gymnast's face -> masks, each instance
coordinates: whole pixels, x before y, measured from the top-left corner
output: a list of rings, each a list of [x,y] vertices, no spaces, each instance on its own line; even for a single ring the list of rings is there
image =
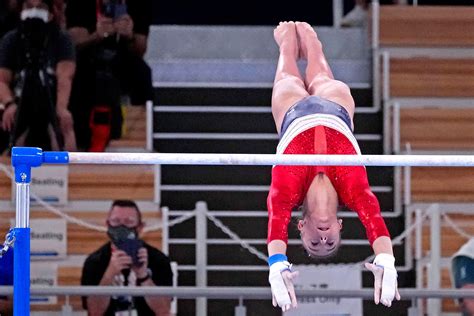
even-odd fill
[[[303,245],[310,257],[319,258],[329,257],[335,254],[340,244],[340,232],[342,228],[342,220],[340,219],[334,218],[334,220],[327,220],[323,221],[312,218],[306,215],[303,219],[298,222],[298,229],[299,229]]]
[[[325,175],[321,173],[314,178],[307,192],[302,208],[303,213],[302,220],[299,221],[298,225],[303,243],[303,245],[310,256],[318,258],[328,257],[334,254],[338,248],[340,241],[340,231],[342,227],[342,220],[337,219],[338,198],[337,193],[329,180]]]

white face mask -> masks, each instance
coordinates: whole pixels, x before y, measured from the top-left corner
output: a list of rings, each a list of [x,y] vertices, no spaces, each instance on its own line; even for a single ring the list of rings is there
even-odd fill
[[[30,18],[36,18],[40,19],[47,24],[48,20],[49,14],[48,10],[39,8],[29,8],[31,9],[26,9],[22,10],[21,15],[21,20],[23,21]]]

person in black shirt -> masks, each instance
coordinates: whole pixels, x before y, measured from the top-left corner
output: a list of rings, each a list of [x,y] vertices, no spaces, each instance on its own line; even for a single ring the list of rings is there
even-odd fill
[[[141,214],[135,202],[128,200],[116,200],[112,204],[107,221],[108,231],[107,233],[111,241],[101,247],[87,258],[84,264],[82,272],[81,285],[104,286],[172,286],[172,273],[169,258],[157,249],[139,239],[138,236],[144,225],[142,221]],[[90,296],[83,298],[83,307],[87,310],[89,315],[116,315],[135,315],[139,316],[158,315],[170,315],[170,298],[153,296],[147,297],[133,297],[128,296],[122,297]]]
[[[79,147],[91,151],[100,151],[94,144],[94,137],[99,137],[92,123],[106,124],[105,120],[98,120],[94,114],[98,112],[97,107],[108,107],[111,113],[110,132],[110,139],[120,138],[121,125],[120,97],[129,97],[131,105],[144,105],[146,101],[152,99],[152,81],[151,70],[143,58],[147,48],[147,42],[152,16],[152,0],[68,0],[66,8],[66,26],[78,50],[78,71],[75,79],[72,93],[74,102],[72,106],[73,116],[76,122],[75,128]],[[104,140],[104,146],[108,142]]]
[[[68,34],[61,31],[55,20],[52,0],[23,0],[19,2],[22,9],[20,25],[16,28],[5,34],[0,44],[0,102],[3,106],[4,110],[1,123],[3,130],[10,133],[11,145],[41,147],[45,150],[63,150],[74,151],[76,147],[72,116],[68,108],[72,82],[75,71],[75,52],[73,44]]]

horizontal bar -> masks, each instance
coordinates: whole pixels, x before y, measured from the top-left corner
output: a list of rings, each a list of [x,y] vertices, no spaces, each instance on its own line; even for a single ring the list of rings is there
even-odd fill
[[[241,243],[237,241],[230,239],[212,239],[210,238],[206,240],[208,245],[240,245]],[[365,239],[343,239],[341,241],[341,245],[345,246],[349,245],[354,246],[368,246],[369,242]],[[167,241],[171,244],[178,245],[191,245],[196,243],[196,239],[192,238],[171,238]],[[247,239],[243,238],[242,241],[248,244],[259,245],[267,245],[267,240],[262,238],[263,239]],[[301,240],[297,239],[290,239],[288,242],[289,245],[294,245],[301,246]],[[399,245],[402,243],[394,241],[393,245]]]
[[[423,149],[410,149],[409,151],[405,150],[401,150],[400,149],[399,154],[404,155],[408,154],[425,155],[469,155],[474,153],[474,149],[464,149],[446,148],[444,149],[429,150]]]
[[[198,106],[176,106],[160,105],[153,108],[154,112],[162,112],[166,113],[170,112],[175,113],[271,113],[271,107],[267,106],[224,106],[226,105],[218,106],[206,106],[202,105]]]
[[[257,272],[262,272],[260,271],[268,272],[268,265],[243,265],[239,266],[233,265],[210,265],[206,266],[206,271],[220,271],[243,272],[250,272],[248,271]],[[194,265],[178,265],[178,271],[196,271],[196,266]]]
[[[271,113],[271,107],[267,106],[230,106],[222,105],[212,106],[198,105],[194,106],[180,105],[156,105],[153,107],[153,111],[159,113],[253,113],[251,114],[260,113]],[[355,108],[355,113],[374,113],[373,107],[364,107],[360,106]]]
[[[445,203],[414,203],[410,205],[407,206],[409,210],[414,210],[418,209],[425,210],[432,206],[434,204],[436,204],[438,209],[443,213],[452,213],[469,214],[473,214],[474,210],[474,204],[472,203],[452,203],[449,202]]]
[[[40,295],[44,296],[55,295],[59,296],[68,295],[86,296],[90,295],[105,296],[122,296],[126,295],[137,296],[176,296],[180,298],[189,298],[204,297],[216,299],[229,299],[234,298],[257,299],[270,299],[271,292],[269,287],[180,287],[176,288],[170,287],[122,287],[106,286],[102,287],[90,286],[56,286],[54,287],[31,287],[30,291],[32,295]],[[399,290],[400,294],[403,299],[417,298],[474,298],[474,290],[470,289],[443,289],[435,290],[404,288]],[[358,298],[373,299],[374,294],[373,289],[350,290],[344,289],[296,289],[296,296],[301,297],[337,297]],[[0,286],[0,295],[12,295],[14,291],[12,287]]]
[[[474,48],[466,47],[412,47],[387,47],[383,46],[381,50],[382,52],[386,51],[389,53],[391,58],[402,58],[427,57],[435,59],[435,58],[458,59],[473,59],[474,53]]]
[[[99,153],[71,152],[69,155],[69,162],[73,164],[150,164],[173,165],[308,165],[331,166],[417,166],[433,167],[435,166],[456,167],[474,167],[474,155],[283,155],[261,154],[200,154],[178,153]]]
[[[267,185],[161,185],[160,187],[161,191],[208,191],[241,192],[267,192],[271,187]],[[371,189],[374,193],[388,193],[392,192],[392,187],[386,186],[372,186]]]
[[[217,140],[278,140],[279,138],[276,133],[154,133],[153,136],[154,139],[180,139]]]
[[[233,210],[231,211],[209,211],[207,212],[217,217],[268,217],[268,211],[253,211]],[[357,212],[347,211],[338,211],[337,213],[338,217],[343,218],[357,218],[358,216]],[[390,211],[384,212],[382,210],[381,214],[383,218],[390,217],[397,217],[401,215],[394,212],[388,212]],[[168,212],[168,216],[179,216],[183,215],[183,212],[190,212],[188,211],[184,211],[172,210]],[[301,212],[294,211],[291,215],[293,217],[297,217],[297,218],[302,216]]]
[[[153,139],[178,139],[217,140],[278,140],[279,136],[275,133],[153,133]],[[360,141],[380,141],[382,138],[380,134],[354,134],[355,138]]]
[[[430,107],[453,108],[474,108],[474,98],[470,97],[449,98],[441,97],[429,97],[419,98],[403,97],[398,98],[393,98],[388,101],[392,104],[397,103],[401,107],[407,108],[414,107]]]
[[[153,81],[153,87],[156,88],[228,88],[243,89],[252,88],[265,89],[269,89],[273,88],[273,82],[217,82],[197,81],[193,82],[175,81]],[[346,84],[352,89],[367,89],[371,87],[371,83],[361,82],[347,82]]]

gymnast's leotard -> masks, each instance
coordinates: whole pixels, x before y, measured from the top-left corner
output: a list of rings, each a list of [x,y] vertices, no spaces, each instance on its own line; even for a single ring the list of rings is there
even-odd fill
[[[293,209],[302,204],[310,185],[317,174],[323,173],[329,178],[339,197],[339,201],[350,209],[357,212],[358,216],[365,228],[368,239],[371,245],[379,236],[390,236],[380,212],[379,202],[370,189],[365,168],[361,166],[286,166],[281,165],[272,167],[272,181],[267,201],[269,215],[268,230],[268,242],[275,240],[288,241],[288,227]],[[346,110],[340,105],[317,97],[312,96],[297,103],[289,109],[282,123],[281,138],[277,150],[277,154],[335,154],[360,155],[360,149],[352,133],[350,117]],[[326,103],[323,107],[319,106],[321,99]],[[312,103],[317,105],[307,105]]]

